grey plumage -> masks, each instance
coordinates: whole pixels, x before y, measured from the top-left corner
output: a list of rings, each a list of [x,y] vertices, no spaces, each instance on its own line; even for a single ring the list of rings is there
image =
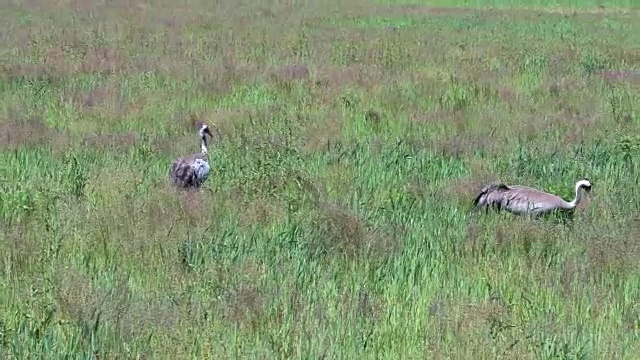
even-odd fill
[[[557,210],[566,211],[573,211],[582,199],[581,190],[591,191],[591,184],[588,179],[584,179],[577,182],[575,186],[575,197],[573,201],[568,202],[557,196],[540,190],[525,186],[517,185],[507,185],[500,183],[495,183],[485,186],[476,197],[473,202],[476,209],[482,207],[491,207],[497,210],[505,210],[512,213],[522,215],[530,215],[537,216],[547,214]]]
[[[196,188],[201,186],[205,182],[208,177],[208,170],[199,173],[196,171],[197,167],[193,165],[197,163],[205,168],[208,167],[208,162],[204,154],[194,154],[185,158],[179,158],[172,164],[170,172],[173,185],[184,188]]]
[[[210,170],[208,155],[206,135],[212,136],[208,126],[203,123],[198,123],[199,127],[199,134],[201,138],[201,152],[185,157],[179,158],[173,162],[170,171],[170,178],[173,185],[182,188],[198,188],[207,180]]]

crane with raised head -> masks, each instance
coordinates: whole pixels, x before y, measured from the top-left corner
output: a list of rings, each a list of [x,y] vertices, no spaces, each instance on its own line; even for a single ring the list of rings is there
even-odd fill
[[[211,168],[209,161],[207,145],[207,135],[212,138],[213,136],[208,125],[203,122],[199,121],[195,123],[198,129],[198,133],[201,139],[201,149],[200,153],[196,153],[188,156],[179,158],[174,161],[170,169],[170,178],[173,185],[182,188],[199,188],[208,178]],[[216,130],[218,129],[214,126]]]

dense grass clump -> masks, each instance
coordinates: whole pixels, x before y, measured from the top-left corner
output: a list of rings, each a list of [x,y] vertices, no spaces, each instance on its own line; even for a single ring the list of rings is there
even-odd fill
[[[231,358],[640,359],[640,52],[640,14],[630,0],[601,4],[595,1],[469,2],[405,3],[385,1],[217,2],[100,1],[6,3],[0,15],[0,349],[1,358]],[[575,180],[587,176],[595,186],[592,196],[580,206],[571,225],[552,220],[532,221],[507,214],[487,214],[470,212],[471,200],[484,184],[494,180],[531,185],[571,199]],[[210,149],[212,172],[202,191],[178,191],[169,186],[168,169],[173,159],[199,150],[198,138],[188,119],[194,116],[219,127],[221,136]]]

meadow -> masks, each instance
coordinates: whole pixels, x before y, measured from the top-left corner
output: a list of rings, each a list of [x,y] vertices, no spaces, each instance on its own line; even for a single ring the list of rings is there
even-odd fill
[[[640,10],[635,0],[440,1],[283,1],[33,0],[3,1],[0,25],[0,357],[7,359],[229,359],[640,359]],[[492,181],[530,185],[572,199],[575,181],[589,177],[594,188],[569,225],[549,219],[532,221],[505,213],[472,212],[472,200],[481,187]],[[220,134],[210,146],[212,172],[202,191],[178,191],[169,185],[169,168],[174,159],[200,150],[192,116],[218,127]]]

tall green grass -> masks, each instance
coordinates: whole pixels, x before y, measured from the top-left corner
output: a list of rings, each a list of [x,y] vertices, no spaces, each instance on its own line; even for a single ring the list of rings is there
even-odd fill
[[[73,9],[48,4],[10,5],[3,13],[0,58],[0,352],[3,358],[272,358],[639,359],[640,254],[639,131],[637,53],[640,30],[637,12],[578,12],[571,16],[545,11],[553,5],[591,8],[595,3],[463,3],[454,5],[504,5],[503,10],[382,6],[378,3],[218,3],[190,1],[180,4],[80,3]],[[554,220],[530,221],[510,215],[471,211],[471,201],[481,187],[493,179],[538,187],[570,199],[574,182],[586,176],[595,184],[593,194],[578,210],[571,226]],[[187,122],[191,113],[220,128],[221,136],[210,147],[212,174],[201,192],[176,191],[168,185],[168,169],[173,159],[199,150],[195,129]]]
[[[462,0],[458,1],[444,0],[376,0],[376,3],[388,5],[409,5],[432,6],[459,7],[494,7],[499,8],[524,7],[543,8],[549,10],[557,10],[562,8],[587,9],[592,9],[600,7],[624,9],[627,8],[638,9],[638,4],[633,0],[600,1],[586,0],[538,0],[516,1],[494,0]]]

